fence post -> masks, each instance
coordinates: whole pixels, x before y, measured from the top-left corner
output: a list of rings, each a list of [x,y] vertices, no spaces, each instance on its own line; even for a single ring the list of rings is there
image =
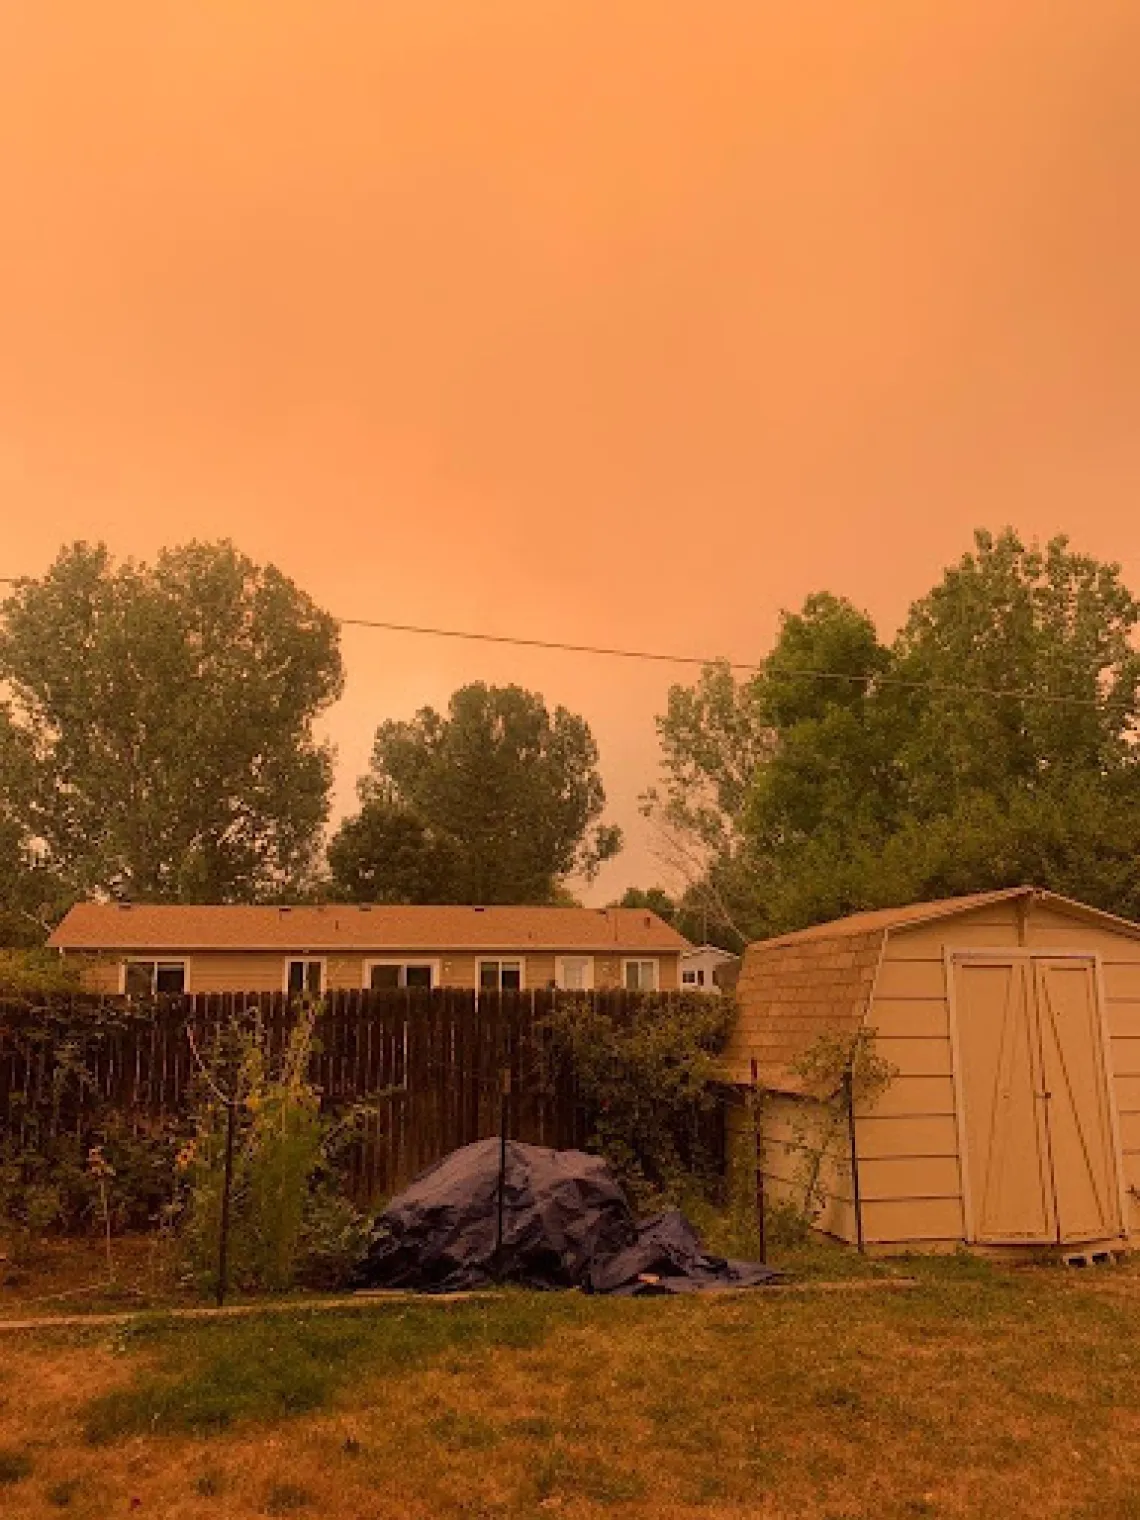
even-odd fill
[[[755,1152],[755,1201],[757,1220],[759,1260],[761,1264],[766,1264],[765,1188],[764,1184],[762,1120],[757,1058],[752,1058],[751,1063],[751,1096]]]
[[[849,1064],[844,1073],[843,1084],[843,1092],[848,1122],[849,1156],[853,1191],[852,1195],[856,1229],[857,1247],[860,1254],[864,1254],[864,1235],[861,1208],[860,1185],[855,1125],[852,1068]]]
[[[509,1121],[509,1100],[511,1089],[511,1072],[509,1066],[500,1070],[500,1148],[497,1199],[497,1218],[495,1260],[495,1274],[497,1278],[501,1274],[504,1231],[504,1212],[508,1125]]]

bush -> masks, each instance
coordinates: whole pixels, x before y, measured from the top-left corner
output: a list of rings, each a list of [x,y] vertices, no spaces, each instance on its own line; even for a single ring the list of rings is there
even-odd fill
[[[701,994],[634,997],[603,1006],[588,997],[565,999],[544,1022],[550,1037],[553,1060],[549,1080],[575,1082],[591,1124],[590,1145],[603,1153],[639,1203],[678,1199],[695,1178],[707,1183],[718,1170],[719,1157],[710,1135],[710,1122],[721,1103],[719,1055],[725,1047],[736,1011],[732,999]]]
[[[352,1119],[331,1120],[320,1113],[320,1094],[309,1078],[317,1005],[306,1005],[300,1012],[278,1063],[271,1061],[263,1028],[258,1021],[243,1029],[230,1029],[213,1053],[199,1083],[196,1133],[177,1158],[188,1179],[184,1203],[185,1235],[191,1270],[205,1290],[217,1287],[227,1122],[227,1098],[232,1094],[235,1130],[228,1252],[232,1284],[246,1291],[284,1291],[301,1283],[333,1287],[346,1280],[368,1246],[364,1216],[333,1187],[332,1157]]]

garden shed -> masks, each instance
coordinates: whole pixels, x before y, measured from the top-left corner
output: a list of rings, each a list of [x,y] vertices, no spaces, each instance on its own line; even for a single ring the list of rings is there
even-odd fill
[[[770,1197],[799,1203],[814,1165],[819,1174],[817,1228],[874,1252],[970,1247],[1003,1252],[1047,1249],[1086,1257],[1140,1243],[1140,926],[1049,892],[1026,887],[867,912],[749,946],[737,988],[739,1015],[728,1050],[733,1081],[746,1084],[758,1069],[766,1185]],[[850,1050],[856,1043],[890,1080],[847,1104],[832,1078],[811,1073],[812,1052]]]

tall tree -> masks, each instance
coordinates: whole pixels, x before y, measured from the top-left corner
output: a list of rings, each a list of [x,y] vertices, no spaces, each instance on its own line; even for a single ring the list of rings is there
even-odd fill
[[[101,890],[156,901],[228,901],[289,891],[309,871],[327,810],[332,751],[313,736],[313,720],[341,693],[342,670],[335,622],[273,566],[259,567],[228,543],[194,544],[161,553],[153,566],[130,561],[115,566],[105,547],[78,543],[64,550],[43,579],[22,581],[0,610],[0,672],[10,691],[9,744],[0,747],[0,787],[22,840],[34,842],[46,867],[61,872],[77,891]]]
[[[742,802],[738,775],[732,774],[732,826],[721,831],[731,843],[711,850],[691,889],[729,906],[728,916],[749,935],[781,932],[853,910],[1032,881],[1130,916],[1140,916],[1140,661],[1133,647],[1140,607],[1123,584],[1119,568],[1076,553],[1059,537],[1039,550],[1009,530],[996,536],[979,531],[974,546],[913,609],[892,647],[880,645],[871,622],[849,605],[827,596],[809,599],[802,614],[787,618],[762,672],[736,699],[736,715],[750,724],[735,764],[751,771]],[[666,742],[666,765],[683,801],[709,785],[697,765],[708,754],[683,734],[682,766]],[[722,736],[730,726],[716,713],[713,734]],[[672,700],[664,724],[686,701]],[[761,731],[765,747],[753,764]]]
[[[695,688],[673,687],[658,729],[662,744],[664,785],[643,798],[646,813],[657,822],[664,862],[688,880],[684,901],[690,916],[698,914],[710,937],[732,949],[775,928],[770,906],[777,861],[814,833],[829,794],[858,795],[872,760],[873,745],[861,717],[867,690],[890,660],[867,616],[845,600],[821,593],[808,597],[799,613],[783,612],[777,641],[758,674],[740,682],[723,663],[707,667]]]
[[[562,880],[571,875],[590,876],[621,847],[620,829],[599,822],[605,802],[595,741],[585,720],[559,706],[551,713],[540,696],[515,686],[495,687],[476,682],[453,693],[446,716],[424,707],[411,722],[385,722],[377,731],[371,770],[360,784],[361,813],[341,826],[329,849],[333,888],[341,895],[393,900],[489,903],[556,901]],[[385,844],[397,831],[406,848],[394,858]]]

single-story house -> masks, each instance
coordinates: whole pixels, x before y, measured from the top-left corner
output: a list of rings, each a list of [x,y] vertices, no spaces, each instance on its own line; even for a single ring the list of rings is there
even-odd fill
[[[679,987],[679,962],[690,943],[652,912],[640,908],[312,905],[283,906],[159,905],[84,902],[72,908],[48,940],[63,956],[85,961],[84,981],[94,990],[111,993],[286,992],[315,994],[335,989],[447,986],[489,990],[558,987],[673,991]]]
[[[681,955],[681,988],[719,994],[724,990],[723,981],[726,972],[739,964],[739,957],[716,946],[705,944],[692,948]]]
[[[831,1133],[822,1171],[821,1230],[876,1252],[969,1247],[1000,1252],[1047,1248],[1086,1258],[1140,1243],[1140,926],[1051,893],[1026,887],[864,913],[751,945],[736,989],[740,1015],[728,1052],[733,1078],[747,1084],[755,1060],[764,1092],[761,1103],[765,1180],[772,1198],[801,1201],[806,1161],[822,1156],[818,1135]],[[854,1119],[835,1122],[835,1109],[804,1076],[804,1056],[825,1036],[844,1041],[862,1031],[891,1076],[875,1101],[854,1102]]]

